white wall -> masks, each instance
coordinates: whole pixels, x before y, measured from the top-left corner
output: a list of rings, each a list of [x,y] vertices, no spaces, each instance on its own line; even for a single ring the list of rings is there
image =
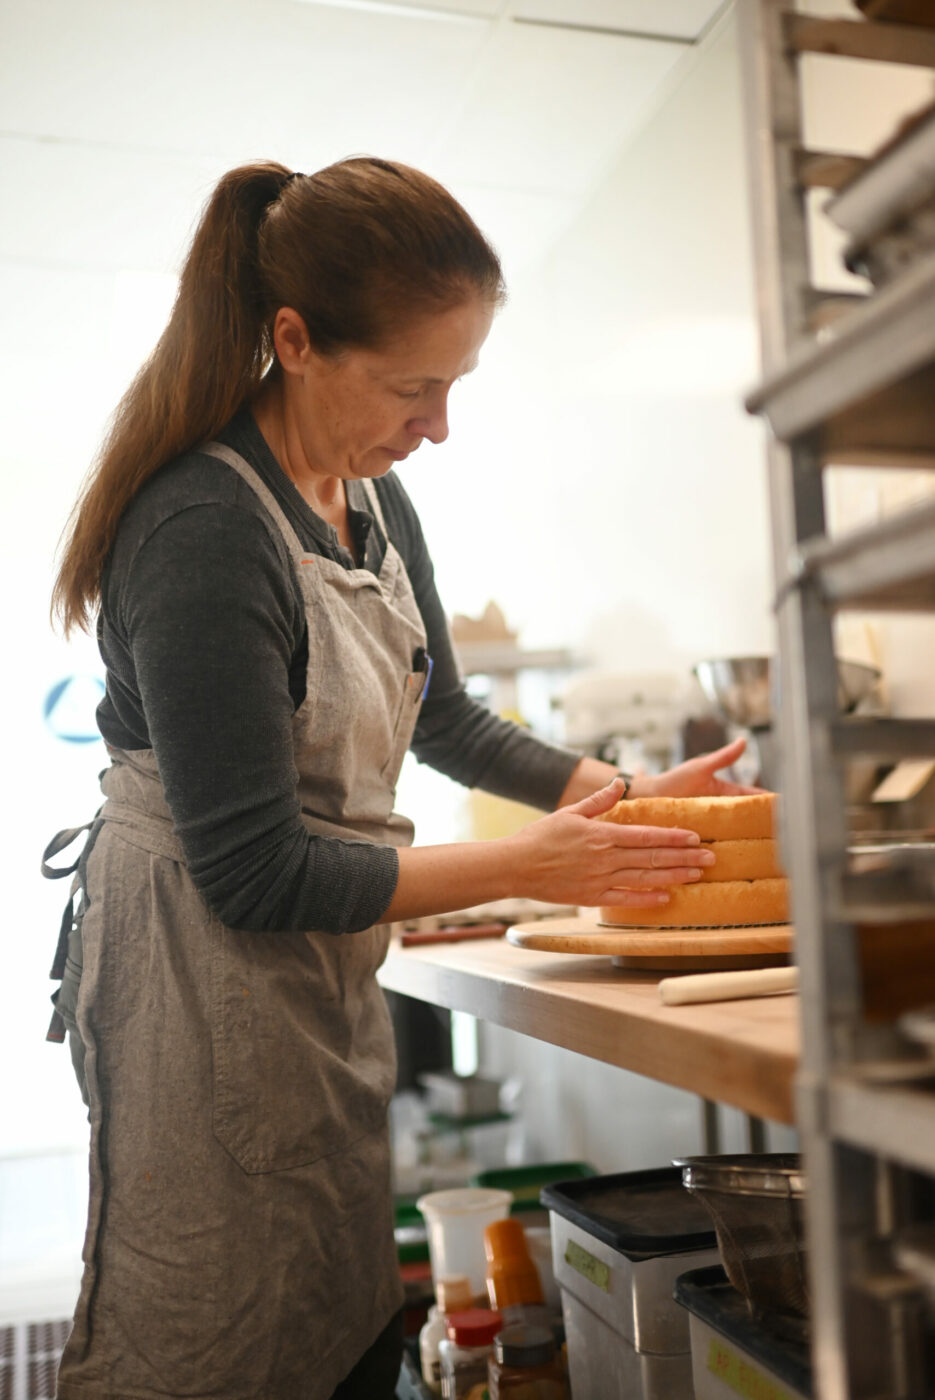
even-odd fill
[[[525,279],[492,339],[470,392],[475,412],[459,428],[458,469],[438,477],[426,461],[407,476],[430,538],[446,543],[446,522],[457,508],[462,550],[436,549],[439,582],[449,607],[469,612],[493,592],[527,643],[568,642],[601,664],[638,670],[769,647],[767,535],[761,429],[740,407],[741,390],[756,378],[756,333],[753,318],[738,83],[732,25],[725,25],[701,53],[691,52],[671,75],[657,114],[612,167],[533,282]]]
[[[549,564],[536,574],[534,596],[517,568],[505,572],[500,590],[512,617],[530,616],[530,630],[544,642],[549,621],[613,669],[683,666],[702,656],[769,651],[773,644],[763,429],[741,410],[742,391],[758,374],[741,103],[734,18],[730,16],[672,77],[666,100],[612,169],[548,261],[546,282],[524,324],[528,366],[536,365],[546,421],[536,465],[546,489],[536,508],[535,556]],[[546,1156],[590,1158],[603,1169],[634,1169],[698,1147],[697,1100],[550,1047],[537,1047],[495,1027],[481,1028],[482,1066],[490,1072],[521,1075],[527,1085],[538,1149]],[[814,147],[872,153],[902,117],[932,99],[931,74],[816,58],[807,65],[805,131]],[[838,628],[845,653],[884,664],[894,714],[935,714],[935,624],[930,619],[846,617]],[[826,487],[832,528],[846,529],[904,506],[935,488],[923,475],[839,468],[830,473]],[[813,222],[813,264],[819,285],[848,290],[858,282],[840,269],[840,238],[820,215]],[[740,1116],[725,1114],[725,1147],[742,1145]],[[771,1143],[779,1150],[794,1140],[790,1131],[771,1126]]]
[[[742,390],[758,376],[738,62],[734,24],[728,20],[677,70],[655,115],[616,163],[548,260],[542,285],[525,291],[516,330],[529,385],[514,432],[518,450],[532,437],[525,480],[512,482],[512,509],[496,520],[496,594],[527,637],[585,646],[596,663],[616,669],[686,668],[704,655],[763,653],[773,646],[763,430],[741,407]],[[637,1170],[701,1148],[701,1110],[696,1097],[485,1025],[481,1028],[482,1066],[491,1073],[520,1075],[526,1087],[532,1151],[546,1157],[590,1160],[602,1170]],[[724,1114],[725,1147],[743,1148],[740,1115]],[[467,505],[481,527],[482,504]],[[532,531],[516,526],[525,513]]]

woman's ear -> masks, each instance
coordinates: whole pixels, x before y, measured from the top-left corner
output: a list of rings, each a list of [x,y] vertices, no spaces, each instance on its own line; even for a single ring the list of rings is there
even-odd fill
[[[302,374],[306,368],[312,351],[305,323],[301,315],[291,307],[282,307],[277,311],[273,328],[273,341],[277,358],[284,372],[291,374]]]

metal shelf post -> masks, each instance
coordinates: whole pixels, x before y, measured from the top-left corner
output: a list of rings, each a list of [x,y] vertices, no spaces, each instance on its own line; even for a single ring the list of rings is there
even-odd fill
[[[783,781],[783,852],[791,876],[802,1003],[802,1057],[797,1096],[798,1120],[808,1180],[807,1218],[816,1400],[917,1400],[934,1389],[925,1374],[925,1315],[916,1281],[893,1265],[893,1240],[912,1213],[908,1169],[935,1172],[933,1149],[912,1146],[913,1111],[935,1131],[935,1094],[920,1087],[888,1099],[883,1071],[906,1062],[907,1046],[891,1016],[868,1006],[867,969],[875,928],[900,933],[903,946],[935,946],[935,883],[914,870],[906,879],[850,875],[843,765],[849,755],[927,752],[935,736],[931,721],[844,724],[838,714],[832,626],[835,610],[852,604],[935,610],[935,512],[929,507],[853,537],[829,541],[824,514],[823,473],[835,450],[855,446],[867,461],[908,452],[913,464],[923,464],[935,436],[935,259],[925,260],[842,316],[831,339],[820,343],[810,334],[808,314],[816,296],[811,284],[806,193],[826,169],[829,184],[863,168],[863,163],[803,149],[799,56],[807,52],[935,66],[935,31],[863,21],[820,20],[789,12],[781,0],[739,0],[763,383],[747,402],[772,428],[767,455],[782,701],[779,720]],[[874,1135],[873,1118],[890,1134]]]

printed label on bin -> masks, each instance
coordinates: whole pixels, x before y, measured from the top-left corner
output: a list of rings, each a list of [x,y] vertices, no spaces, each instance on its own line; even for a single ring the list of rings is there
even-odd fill
[[[600,1289],[609,1293],[612,1271],[609,1265],[595,1257],[574,1241],[570,1240],[566,1243],[565,1262]]]
[[[790,1392],[763,1373],[755,1366],[732,1350],[727,1344],[716,1338],[711,1338],[709,1345],[707,1369],[744,1400],[793,1400]]]

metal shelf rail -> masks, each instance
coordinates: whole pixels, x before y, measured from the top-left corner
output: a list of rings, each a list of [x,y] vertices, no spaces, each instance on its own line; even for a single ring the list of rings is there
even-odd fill
[[[922,258],[889,285],[844,310],[824,340],[810,329],[818,292],[810,285],[807,193],[818,184],[834,189],[861,167],[859,157],[804,150],[799,61],[805,52],[935,68],[935,29],[860,20],[819,19],[787,12],[780,0],[739,0],[760,327],[764,378],[746,406],[764,417],[772,432],[767,448],[782,701],[783,845],[792,880],[802,1003],[802,1061],[797,1087],[797,1116],[809,1185],[807,1213],[815,1400],[920,1400],[935,1393],[932,1325],[920,1278],[896,1266],[900,1233],[935,1213],[935,1067],[898,1029],[901,1012],[935,1001],[935,880],[924,858],[855,873],[851,867],[843,771],[857,757],[935,756],[935,720],[842,720],[837,711],[832,625],[836,611],[850,607],[935,610],[935,508],[930,503],[869,530],[830,539],[824,518],[823,470],[834,463],[935,467],[935,257]]]

